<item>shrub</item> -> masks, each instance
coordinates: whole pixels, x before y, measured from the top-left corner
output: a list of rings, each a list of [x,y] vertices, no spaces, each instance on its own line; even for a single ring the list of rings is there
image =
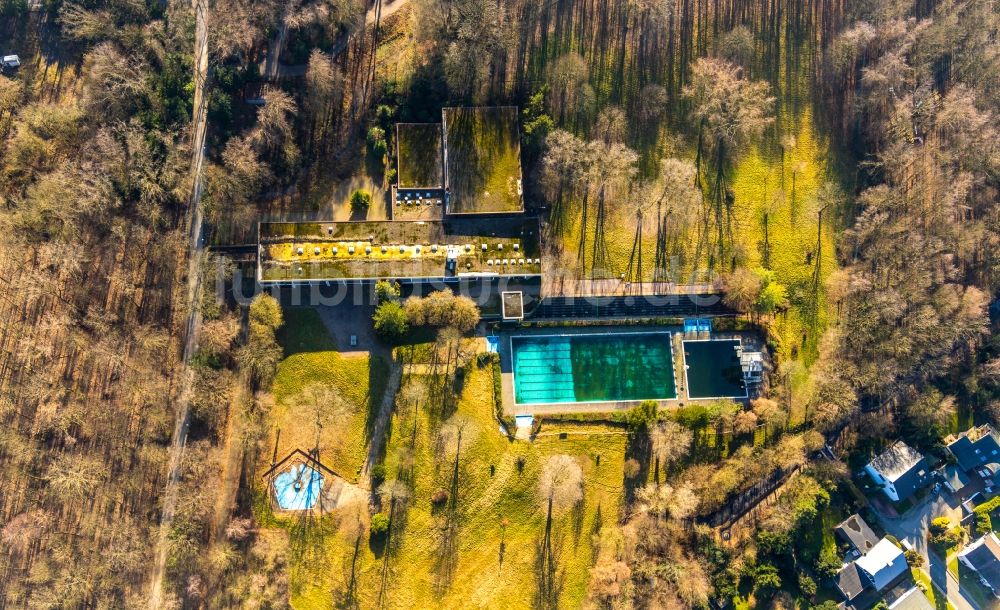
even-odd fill
[[[399,300],[401,293],[399,283],[395,281],[379,280],[375,286],[376,306],[387,301],[394,301]]]
[[[372,196],[367,190],[361,189],[357,189],[350,195],[350,204],[352,212],[359,213],[365,212],[370,207],[372,200]]]
[[[1000,496],[997,496],[976,507],[974,511],[976,515],[975,523],[977,533],[981,535],[993,531],[991,516],[990,516],[993,511],[1000,507]]]
[[[938,536],[946,532],[950,529],[951,525],[950,518],[943,516],[933,519],[929,527],[930,534],[934,536]]]
[[[370,531],[372,537],[380,537],[386,534],[389,528],[389,517],[383,512],[379,512],[372,516]]]
[[[493,354],[496,358],[493,358],[491,366],[493,379],[493,399],[496,416],[502,421],[504,417],[502,397],[502,374],[499,354]]]
[[[831,550],[824,550],[821,555],[815,567],[816,572],[822,579],[827,580],[834,578],[842,567],[840,558]]]
[[[385,472],[386,470],[384,464],[379,463],[375,465],[372,469],[371,476],[373,484],[381,483],[385,478]]]
[[[956,528],[930,538],[930,542],[935,545],[948,549],[949,549],[957,545],[961,542],[961,534],[958,528]]]
[[[639,462],[633,458],[630,458],[624,462],[624,474],[626,478],[630,480],[635,478],[639,475],[641,468]]]
[[[914,568],[918,568],[922,566],[924,562],[924,557],[918,552],[912,549],[904,552],[904,556],[909,566]]]
[[[449,495],[447,491],[443,489],[437,489],[431,496],[431,500],[432,504],[437,505],[441,505],[447,502]]]
[[[802,594],[811,599],[816,595],[818,588],[815,580],[805,573],[801,573],[799,576],[799,588]]]
[[[384,339],[389,340],[395,340],[404,336],[409,330],[406,313],[402,305],[396,301],[385,301],[378,306],[373,316],[373,325],[376,333]]]

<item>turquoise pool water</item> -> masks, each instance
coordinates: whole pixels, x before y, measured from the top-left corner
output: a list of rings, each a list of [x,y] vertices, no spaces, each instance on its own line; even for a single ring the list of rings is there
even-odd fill
[[[736,348],[741,344],[739,340],[708,340],[706,341],[683,341],[688,393],[689,398],[719,398],[730,397],[739,398],[748,396],[743,380],[743,374]]]
[[[676,398],[670,333],[620,333],[604,335],[553,335],[519,336],[511,338],[515,402],[521,404],[621,401]]]

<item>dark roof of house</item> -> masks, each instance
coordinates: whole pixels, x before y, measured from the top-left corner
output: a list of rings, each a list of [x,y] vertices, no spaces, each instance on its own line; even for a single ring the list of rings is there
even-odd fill
[[[994,591],[1000,591],[1000,542],[995,533],[991,533],[968,545],[958,556],[965,559],[974,568],[981,578],[987,582]]]
[[[923,455],[902,441],[898,441],[891,446],[871,461],[869,465],[876,470],[887,480],[893,484],[900,501],[907,499],[918,489],[927,483],[930,478],[930,470]]]
[[[970,471],[986,464],[1000,461],[1000,435],[988,423],[962,433],[956,440],[948,444],[948,448],[955,457],[959,464],[964,470]]]
[[[925,595],[918,587],[912,587],[902,595],[889,605],[889,610],[935,610]]]
[[[851,562],[842,568],[838,573],[836,577],[836,586],[848,601],[855,600],[870,584],[868,578],[858,568],[855,562]]]
[[[834,528],[835,532],[844,540],[860,553],[865,554],[878,543],[879,538],[862,518],[857,514],[853,514]]]

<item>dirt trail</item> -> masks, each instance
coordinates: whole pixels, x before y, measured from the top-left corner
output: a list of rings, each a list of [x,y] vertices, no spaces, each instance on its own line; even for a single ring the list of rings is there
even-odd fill
[[[232,514],[238,492],[243,462],[243,447],[237,439],[239,430],[238,418],[234,414],[240,409],[247,399],[247,390],[249,386],[249,381],[242,374],[234,387],[234,396],[230,402],[229,409],[230,414],[225,439],[226,444],[223,450],[223,470],[221,480],[221,489],[216,501],[215,513],[213,521],[211,541],[213,545],[223,536]]]
[[[385,392],[382,398],[365,462],[362,469],[359,485],[370,487],[370,471],[378,461],[382,449],[386,428],[391,417],[395,397],[399,390],[403,373],[403,366],[401,362],[390,354],[387,358],[389,367],[389,375],[387,380]]]
[[[197,333],[200,323],[200,310],[198,303],[202,279],[201,274],[203,247],[201,196],[203,188],[202,178],[207,120],[206,86],[208,75],[207,0],[191,0],[196,16],[195,47],[194,51],[196,71],[195,79],[192,170],[193,182],[189,205],[189,263],[186,302],[188,316],[185,327],[185,337],[176,411],[177,415],[170,451],[169,471],[162,504],[160,528],[152,573],[149,602],[149,608],[158,609],[163,605],[162,585],[166,567],[168,539],[176,507],[181,465],[188,432],[190,395],[193,375],[189,365],[197,345]]]

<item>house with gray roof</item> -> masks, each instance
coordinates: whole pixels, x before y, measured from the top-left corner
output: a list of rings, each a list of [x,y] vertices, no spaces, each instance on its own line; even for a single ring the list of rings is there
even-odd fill
[[[1000,434],[987,423],[970,429],[957,435],[945,439],[950,453],[954,456],[959,467],[966,473],[976,473],[985,480],[989,479],[987,486],[991,485],[992,479],[1000,470]]]
[[[1000,598],[1000,540],[995,533],[991,532],[966,546],[958,555],[959,562],[977,574],[981,583],[987,588],[993,592],[994,596]]]
[[[931,480],[931,472],[925,457],[920,453],[902,441],[897,441],[865,466],[865,471],[869,474],[876,484],[880,486],[888,498],[894,502],[900,502],[907,499]]]
[[[910,572],[902,550],[887,538],[883,538],[859,558],[845,565],[836,576],[835,583],[845,599],[845,608],[867,608],[875,602],[881,594],[909,577]]]
[[[857,556],[863,555],[873,548],[879,542],[879,538],[859,514],[853,514],[834,528],[835,533],[845,542],[850,545],[855,552]]]
[[[918,587],[912,587],[894,601],[888,605],[889,610],[935,610],[926,596]]]

